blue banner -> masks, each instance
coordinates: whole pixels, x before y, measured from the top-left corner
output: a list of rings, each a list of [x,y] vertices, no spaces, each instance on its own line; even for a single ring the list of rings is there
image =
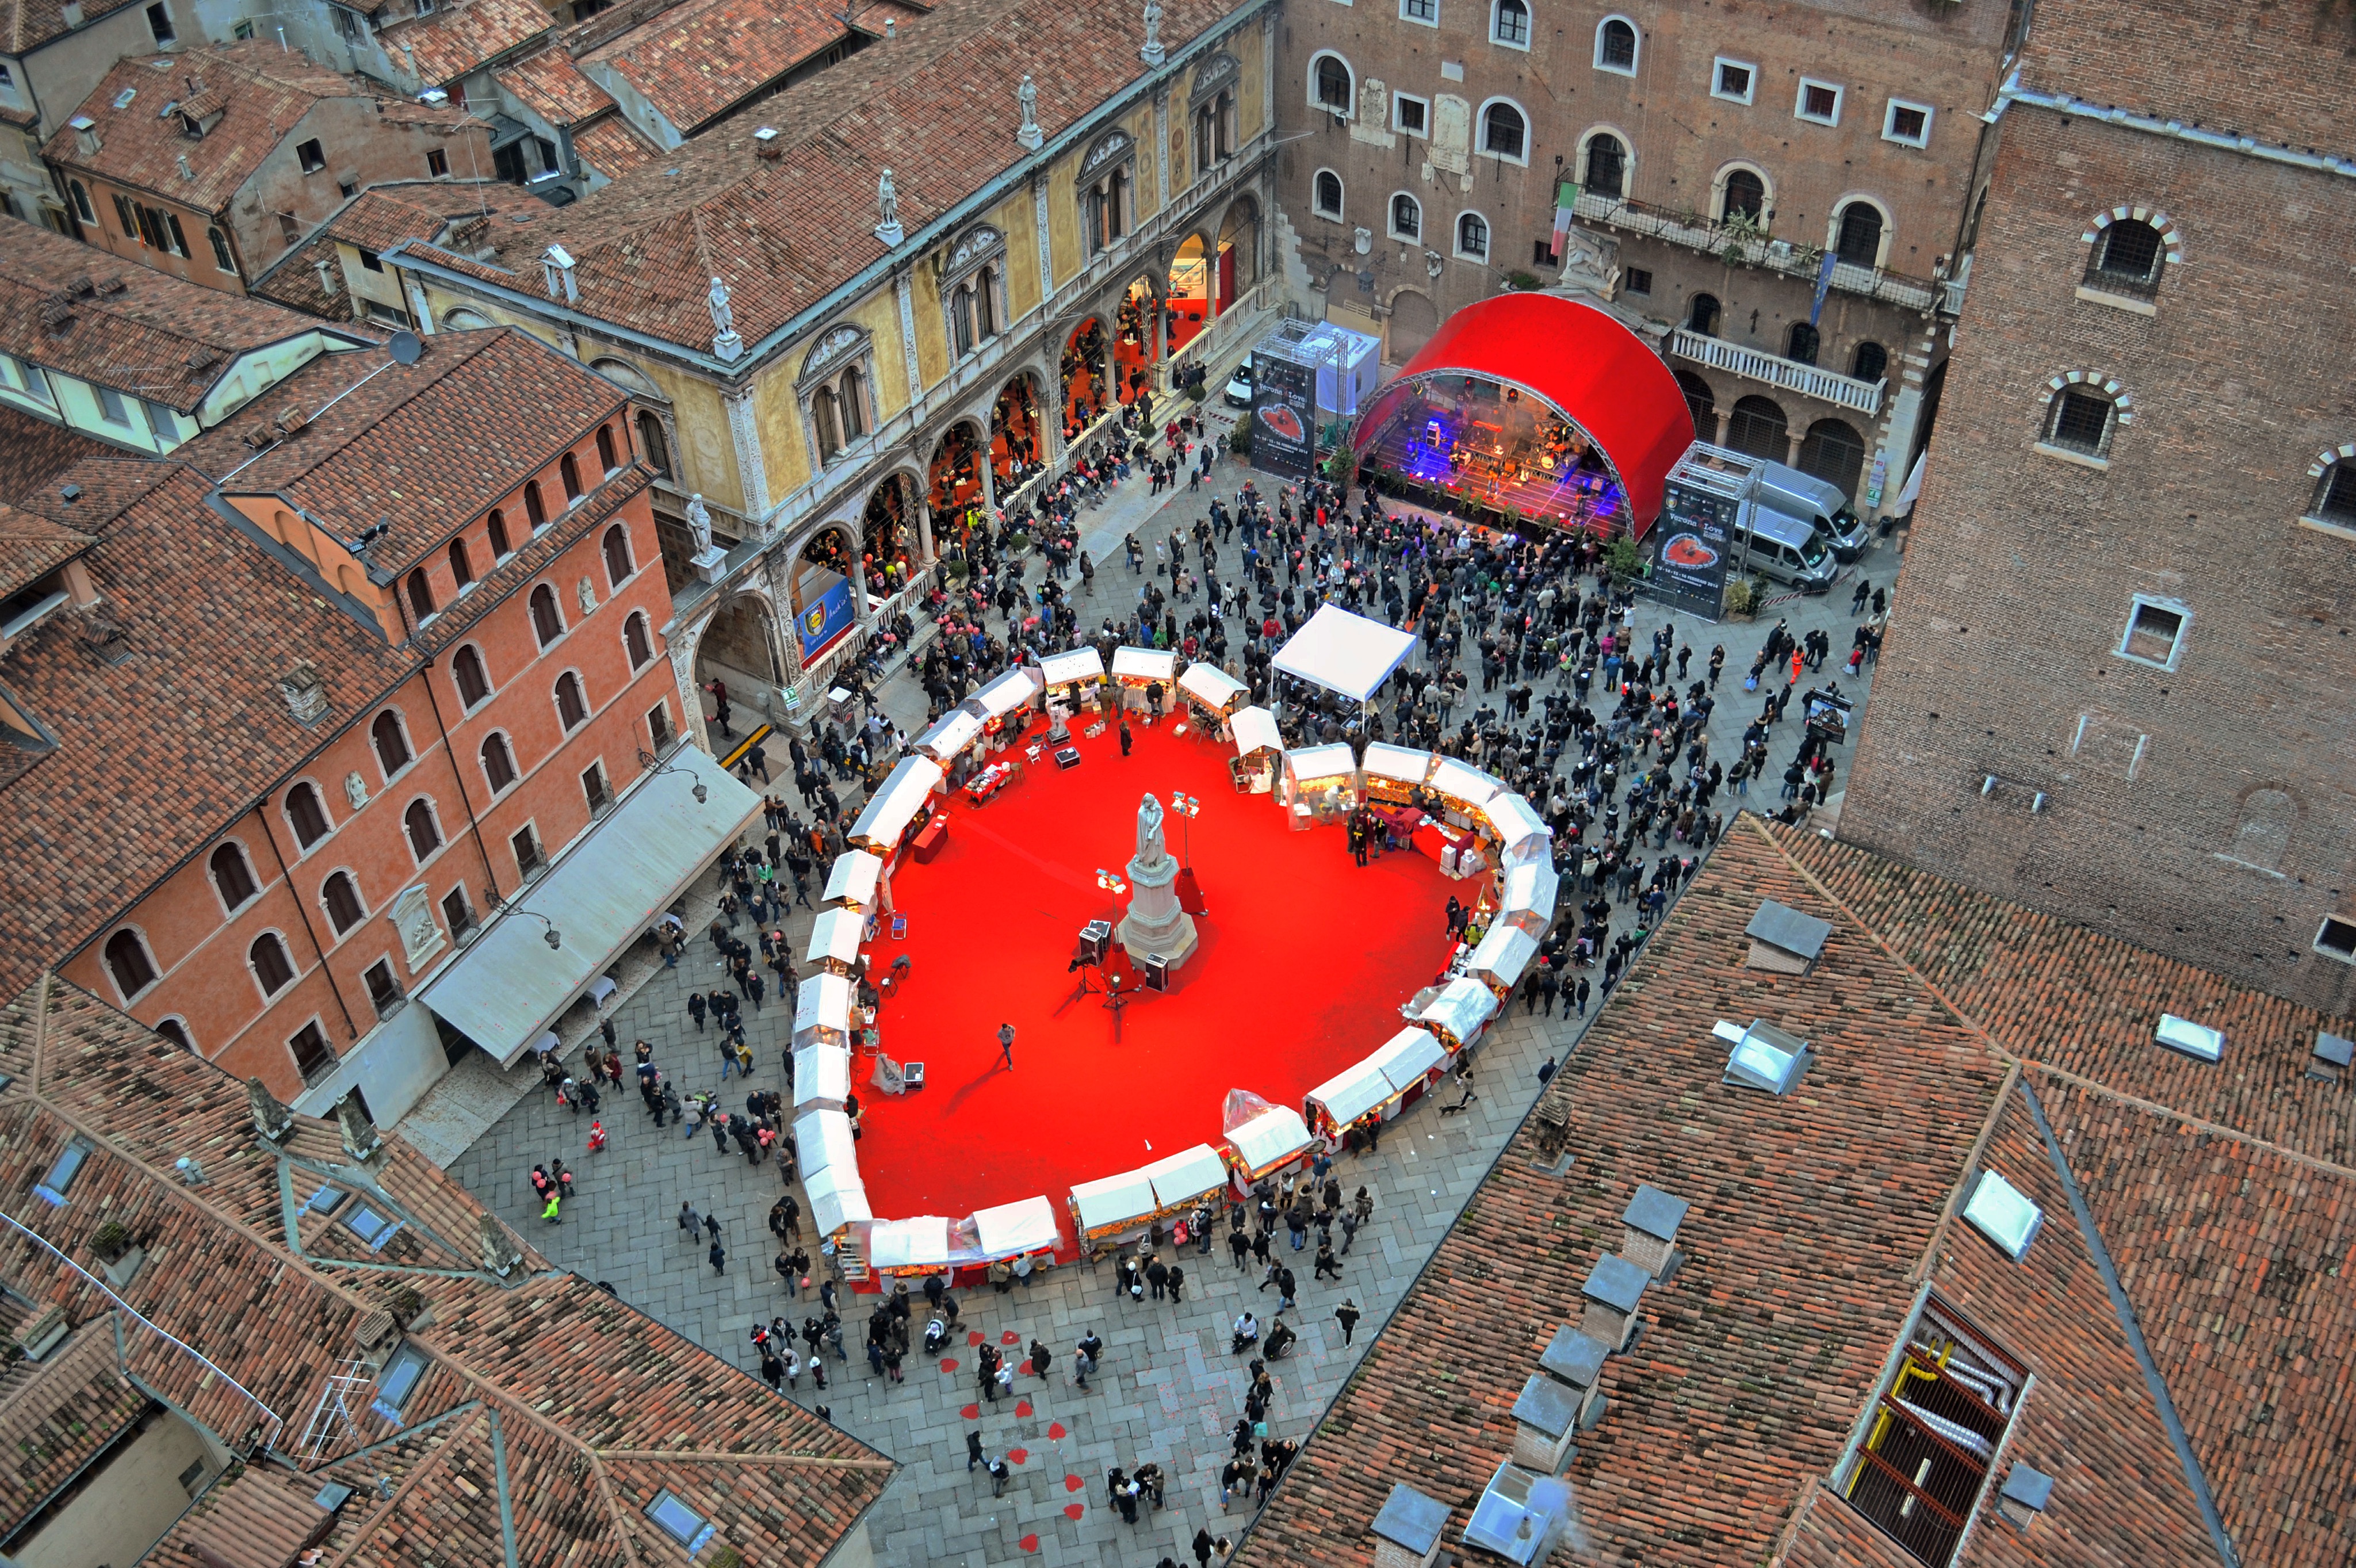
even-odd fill
[[[798,628],[802,658],[806,660],[851,625],[855,618],[852,585],[847,579],[838,578],[820,597],[799,612]]]
[[[1812,327],[1817,325],[1829,289],[1834,269],[1838,260],[1837,252],[1827,252],[1823,257],[1815,285],[1809,322]]]

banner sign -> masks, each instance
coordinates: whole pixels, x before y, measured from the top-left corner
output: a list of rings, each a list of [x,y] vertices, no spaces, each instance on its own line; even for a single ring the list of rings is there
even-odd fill
[[[1255,469],[1305,482],[1312,474],[1314,432],[1313,369],[1262,349],[1253,354],[1254,383],[1249,456]]]
[[[1683,612],[1713,622],[1719,618],[1735,523],[1740,514],[1741,500],[1673,477],[1665,489],[1663,516],[1654,532],[1654,560],[1649,586],[1653,596]]]

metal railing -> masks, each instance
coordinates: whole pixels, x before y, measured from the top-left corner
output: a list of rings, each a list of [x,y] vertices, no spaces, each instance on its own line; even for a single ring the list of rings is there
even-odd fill
[[[1670,348],[1673,354],[1855,411],[1870,418],[1878,415],[1887,381],[1869,382],[1680,328],[1671,333]]]
[[[1581,192],[1573,209],[1578,217],[1620,230],[1717,255],[1728,263],[1776,272],[1813,284],[1824,258],[1824,251],[1730,227],[1718,221],[1626,199]],[[1941,280],[1917,278],[1880,268],[1837,261],[1831,271],[1830,286],[1842,292],[1929,313],[1940,307],[1946,296]]]

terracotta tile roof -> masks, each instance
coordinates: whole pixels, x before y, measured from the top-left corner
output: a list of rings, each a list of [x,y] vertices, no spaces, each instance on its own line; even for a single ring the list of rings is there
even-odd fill
[[[2340,1277],[2356,1235],[2349,1173],[2027,1063],[2015,1088],[2001,1085],[2024,1047],[2075,1042],[2074,1015],[2019,1012],[2023,1038],[1990,1035],[1861,910],[1870,887],[1904,886],[1878,907],[1944,957],[1970,950],[1988,968],[2010,929],[2026,948],[2062,937],[1986,919],[1975,896],[1808,836],[1776,835],[1741,818],[1546,1092],[1541,1113],[1562,1115],[1575,1162],[1565,1177],[1538,1170],[1539,1118],[1508,1145],[1323,1421],[1236,1558],[1244,1565],[1371,1562],[1369,1525],[1395,1480],[1458,1504],[1446,1538],[1456,1545],[1472,1497],[1512,1447],[1511,1403],[1600,1256],[1618,1245],[1621,1211],[1640,1181],[1688,1198],[1683,1271],[1644,1294],[1645,1337],[1606,1365],[1607,1419],[1583,1439],[1569,1473],[1598,1557],[1606,1562],[1881,1565],[1912,1562],[1830,1489],[1833,1467],[1925,1284],[2036,1374],[2005,1455],[2056,1477],[2053,1501],[2026,1531],[1983,1509],[1963,1561],[1977,1563],[2216,1564],[2218,1555],[2095,1257],[2114,1262],[2244,1563],[2304,1564],[2350,1560],[2343,1454],[2355,1415],[2341,1354],[2356,1301]],[[1758,1017],[1804,1036],[1817,1055],[1785,1099],[1727,1086],[1715,1022]],[[1743,929],[1764,897],[1833,923],[1833,940],[1812,976],[1748,970]],[[2045,1228],[2018,1264],[1950,1212],[1981,1168],[1996,1170],[2043,1208]],[[2085,1235],[2030,1105],[2046,1111],[2096,1222]],[[2086,953],[2088,983],[2135,966]],[[2247,1040],[2258,1057],[2308,1042]]]
[[[496,265],[434,255],[455,271],[501,287],[538,291],[537,257],[554,241],[576,256],[582,309],[595,317],[702,352],[713,335],[705,300],[711,277],[723,276],[733,291],[737,330],[749,346],[792,319],[884,253],[874,236],[878,176],[892,167],[903,224],[913,233],[1019,161],[1013,86],[1026,73],[1035,78],[1039,120],[1050,139],[1144,75],[1141,11],[1127,0],[968,0],[900,21],[897,39],[873,47],[762,103],[757,121],[780,130],[776,161],[754,156],[755,115],[734,119],[527,228],[494,227],[499,252]],[[1166,5],[1162,38],[1173,52],[1234,11],[1225,0],[1178,0]]]
[[[692,135],[707,123],[851,33],[841,14],[819,0],[687,0],[583,57],[616,72],[639,91],[682,135]],[[881,34],[881,23],[862,20],[862,29]]]
[[[192,285],[110,256],[30,223],[0,216],[0,351],[190,413],[243,353],[319,329],[321,324],[266,300],[241,298]]]
[[[384,97],[263,39],[120,60],[77,111],[95,121],[101,149],[85,155],[72,128],[61,128],[42,149],[45,159],[112,181],[167,194],[177,202],[199,211],[221,214],[296,124],[322,100],[374,99],[401,119],[456,128],[469,118],[460,110]],[[172,102],[197,104],[200,97],[220,100],[221,119],[199,139],[185,134],[180,117],[160,113]],[[135,95],[121,109],[114,104],[126,91]],[[195,177],[181,175],[180,159],[185,158]]]
[[[62,1487],[142,1417],[150,1402],[145,1393],[123,1380],[117,1364],[112,1315],[82,1324],[67,1341],[37,1362],[20,1361],[12,1369],[9,1386],[0,1402],[0,1530],[12,1530],[46,1505]]]
[[[323,228],[308,242],[284,253],[248,285],[250,294],[307,315],[341,323],[350,318],[349,298],[339,287],[331,295],[322,283],[318,266],[325,262],[331,275],[339,268],[335,242]]]
[[[582,162],[609,180],[616,180],[653,162],[660,154],[637,133],[624,117],[616,113],[573,133],[573,148]]]
[[[38,514],[21,511],[0,501],[0,597],[16,593],[88,549],[94,542],[90,536],[51,521]]]
[[[827,1557],[881,1494],[894,1465],[707,1352],[508,1238],[522,1262],[503,1281],[474,1263],[453,1269],[360,1268],[286,1250],[282,1185],[305,1197],[321,1154],[339,1181],[370,1185],[409,1227],[423,1231],[480,1227],[474,1200],[391,1133],[367,1166],[353,1165],[329,1125],[304,1117],[285,1149],[268,1148],[254,1133],[242,1089],[205,1062],[63,983],[48,976],[0,1011],[0,1062],[25,1069],[0,1094],[0,1202],[62,1251],[81,1251],[103,1215],[145,1239],[149,1259],[123,1294],[142,1314],[215,1362],[220,1377],[151,1334],[127,1335],[131,1372],[241,1453],[280,1419],[278,1448],[291,1449],[330,1377],[362,1354],[359,1327],[405,1289],[417,1293],[404,1340],[429,1359],[395,1425],[370,1409],[365,1385],[327,1452],[297,1476],[251,1467],[143,1561],[167,1568],[200,1568],[199,1544],[240,1517],[262,1563],[300,1514],[287,1502],[334,1478],[354,1487],[326,1538],[337,1561],[392,1568],[503,1562],[502,1516],[512,1520],[519,1562],[619,1564],[650,1560],[640,1511],[656,1487],[669,1487],[717,1526],[718,1538],[755,1563],[816,1563]],[[102,1299],[12,1232],[0,1233],[0,1273],[19,1294],[88,1313]],[[37,1201],[30,1191],[70,1135],[96,1145],[60,1208]],[[202,1185],[176,1180],[166,1156],[177,1150],[202,1159]]]
[[[0,408],[0,499],[9,499],[47,483],[64,469],[85,458],[117,455],[117,448],[61,424],[9,408]]]
[[[0,50],[16,55],[37,48],[73,29],[62,14],[68,0],[0,0]],[[134,0],[88,0],[82,9],[82,26],[121,9]]]
[[[551,13],[539,0],[455,0],[424,17],[401,22],[382,29],[379,37],[387,53],[397,61],[412,60],[419,79],[428,85],[448,87],[476,69],[519,49],[552,29]]]
[[[616,102],[606,91],[583,74],[571,53],[558,46],[495,73],[495,79],[521,102],[552,126],[570,126],[616,108]]]
[[[222,1561],[257,1568],[290,1568],[304,1549],[318,1543],[331,1530],[335,1517],[316,1504],[319,1484],[265,1464],[240,1465],[218,1480],[152,1549],[159,1561],[208,1550]]]

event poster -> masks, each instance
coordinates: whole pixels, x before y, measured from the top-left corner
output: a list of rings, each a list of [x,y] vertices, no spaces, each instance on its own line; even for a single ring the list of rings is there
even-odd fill
[[[1254,382],[1250,446],[1251,465],[1259,470],[1302,482],[1312,477],[1314,439],[1313,369],[1278,356],[1264,347],[1253,355]]]
[[[801,654],[805,660],[850,627],[855,618],[851,583],[839,576],[830,588],[799,613],[798,623]]]
[[[1663,515],[1654,533],[1655,550],[1650,586],[1653,596],[1678,610],[1715,622],[1720,615],[1733,528],[1742,503],[1738,498],[1719,494],[1673,475],[1666,488]]]

